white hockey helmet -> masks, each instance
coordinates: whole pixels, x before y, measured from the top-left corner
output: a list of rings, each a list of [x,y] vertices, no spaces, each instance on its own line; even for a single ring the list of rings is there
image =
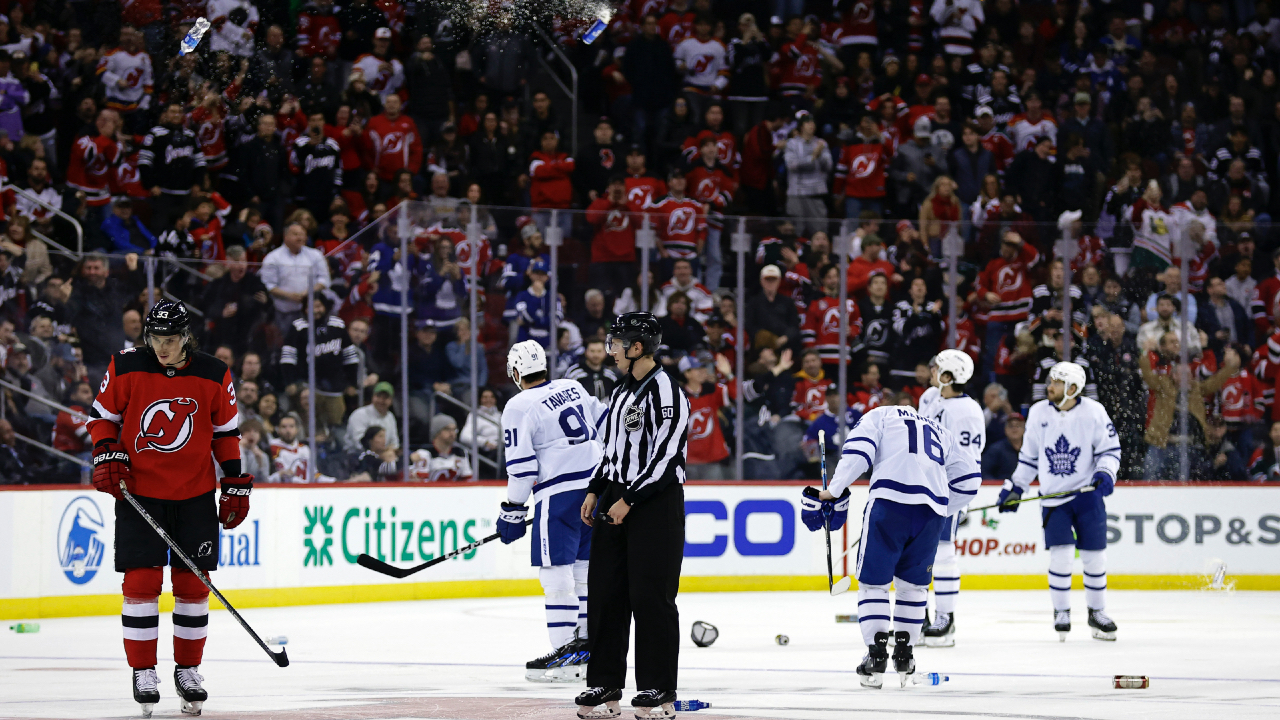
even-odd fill
[[[1059,408],[1069,400],[1078,397],[1084,390],[1087,380],[1086,373],[1082,366],[1072,362],[1059,362],[1052,367],[1049,373],[1049,381],[1060,380],[1064,383],[1064,399],[1058,403]]]
[[[544,349],[537,341],[527,340],[516,344],[511,347],[508,354],[507,374],[518,387],[523,377],[547,371],[547,357]]]
[[[939,381],[943,386],[954,383],[963,385],[972,378],[974,371],[974,364],[972,358],[965,352],[955,349],[947,349],[938,353],[934,358],[933,363],[937,370]],[[952,380],[948,383],[942,383],[942,373],[950,373]]]

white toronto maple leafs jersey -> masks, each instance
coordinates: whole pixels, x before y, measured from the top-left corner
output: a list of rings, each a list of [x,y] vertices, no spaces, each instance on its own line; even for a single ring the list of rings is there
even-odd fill
[[[883,499],[905,504],[925,504],[944,517],[959,512],[973,499],[981,482],[980,465],[951,433],[935,421],[906,406],[882,406],[867,412],[850,430],[842,449],[842,454],[829,487],[830,492],[838,496],[870,467],[872,471],[869,499]]]
[[[955,436],[958,445],[980,465],[983,451],[986,447],[985,428],[985,420],[982,409],[978,402],[967,395],[951,398],[943,398],[939,388],[932,387],[924,391],[919,401],[918,413],[934,420]]]
[[[587,487],[603,453],[598,433],[608,409],[606,405],[586,392],[585,388],[575,380],[559,379],[522,391],[509,401],[503,412],[501,421],[505,444],[505,463],[508,475],[508,500],[522,505],[533,493],[535,503],[553,494]]]
[[[1092,484],[1093,474],[1099,471],[1107,472],[1113,479],[1117,476],[1121,458],[1121,448],[1116,429],[1104,407],[1099,402],[1081,396],[1070,410],[1062,411],[1046,399],[1033,404],[1028,414],[1024,439],[1017,468],[1012,477],[1013,484],[1025,492],[1032,480],[1038,477],[1043,495],[1077,490]],[[1071,501],[1072,496],[1042,501],[1042,505],[1051,507]]]

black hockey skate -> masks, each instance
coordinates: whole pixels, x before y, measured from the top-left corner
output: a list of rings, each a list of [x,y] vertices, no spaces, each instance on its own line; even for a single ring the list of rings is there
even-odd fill
[[[185,714],[197,716],[201,715],[203,702],[207,700],[208,696],[207,692],[202,686],[203,677],[199,674],[197,666],[176,666],[174,673],[174,680],[181,705],[181,711]]]
[[[591,688],[577,696],[575,701],[578,707],[577,716],[583,720],[605,720],[619,717],[621,712],[619,703],[622,697],[622,691],[618,688],[597,688]]]
[[[926,647],[953,647],[955,643],[954,613],[940,613],[936,615],[933,623],[929,625],[927,618],[922,635]]]
[[[588,640],[575,635],[574,639],[557,649],[526,664],[526,679],[533,682],[551,683],[556,682],[577,682],[585,679],[586,667],[590,656]]]
[[[142,718],[150,718],[155,704],[159,702],[160,697],[158,677],[154,668],[132,669],[132,688],[134,701],[140,704]]]
[[[874,635],[874,644],[868,646],[868,652],[856,670],[862,686],[870,688],[881,689],[883,682],[883,673],[887,670],[888,656],[887,646],[891,635],[885,631]]]
[[[675,718],[674,704],[677,698],[675,691],[650,689],[642,691],[633,698],[631,703],[635,711],[636,720],[658,719],[662,720]]]
[[[894,665],[900,680],[900,687],[906,687],[916,670],[916,666],[913,655],[913,650],[908,632],[904,631],[894,632],[895,645],[893,656]]]
[[[1060,642],[1065,642],[1071,629],[1070,609],[1065,610],[1056,610],[1054,616],[1054,629],[1058,632],[1059,636]]]
[[[1088,611],[1088,624],[1091,629],[1092,638],[1107,641],[1116,641],[1116,636],[1117,626],[1107,615],[1104,610],[1090,608]]]

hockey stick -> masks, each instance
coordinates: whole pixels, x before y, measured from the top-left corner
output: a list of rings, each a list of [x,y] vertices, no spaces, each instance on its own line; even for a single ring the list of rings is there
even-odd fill
[[[278,652],[273,652],[210,581],[205,573],[199,569],[186,554],[156,522],[129,491],[122,479],[120,484],[123,497],[157,533],[165,542],[173,553],[177,555],[191,571],[211,592],[233,616],[245,631],[251,635],[257,643],[272,659],[280,667],[286,667],[290,664],[284,647]]]
[[[827,570],[830,594],[834,596],[847,592],[851,585],[851,577],[843,577],[838,581],[834,581],[833,570],[831,533],[829,521],[824,525],[827,554]],[[827,490],[828,482],[826,464],[826,458],[825,431],[820,430],[819,435],[821,474],[823,490]]]
[[[382,574],[397,578],[403,578],[442,562],[474,550],[479,547],[496,539],[500,538],[500,533],[496,532],[492,534],[449,553],[413,567],[407,568],[400,568],[363,553],[358,556],[357,563],[366,568]],[[524,525],[527,526],[532,523],[531,519],[525,521]]]
[[[1093,491],[1095,488],[1092,486],[1088,486],[1078,490],[1067,491],[1045,495],[1036,496],[1006,503],[1004,505],[1012,505],[1052,498],[1062,497],[1075,494],[1080,494]],[[1000,503],[992,505],[975,508],[966,508],[966,512],[970,512],[986,510],[1000,507]],[[854,541],[856,542],[842,554],[839,559],[842,559],[858,547],[861,541],[861,537]]]

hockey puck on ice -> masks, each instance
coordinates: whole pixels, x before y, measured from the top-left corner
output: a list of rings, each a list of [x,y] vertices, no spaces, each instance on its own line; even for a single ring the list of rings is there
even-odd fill
[[[1113,685],[1114,689],[1145,689],[1149,688],[1149,676],[1115,675],[1113,681]]]
[[[775,641],[779,646],[785,646],[789,644],[789,636],[782,634],[776,635]]]
[[[708,647],[714,643],[718,637],[718,630],[715,626],[703,621],[695,621],[692,626],[691,631],[691,640],[699,647]]]

